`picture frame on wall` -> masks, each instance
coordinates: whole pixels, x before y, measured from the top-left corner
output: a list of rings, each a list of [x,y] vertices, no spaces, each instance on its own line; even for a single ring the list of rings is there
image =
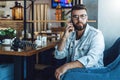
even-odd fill
[[[61,7],[62,8],[71,8],[73,5],[73,0],[51,0],[51,6],[52,8],[56,8],[59,3]]]
[[[6,1],[1,1],[0,3],[0,7],[6,7]]]

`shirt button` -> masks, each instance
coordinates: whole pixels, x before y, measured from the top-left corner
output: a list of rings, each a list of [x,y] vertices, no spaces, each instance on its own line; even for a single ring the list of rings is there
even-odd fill
[[[83,51],[84,51],[84,48],[80,49]]]

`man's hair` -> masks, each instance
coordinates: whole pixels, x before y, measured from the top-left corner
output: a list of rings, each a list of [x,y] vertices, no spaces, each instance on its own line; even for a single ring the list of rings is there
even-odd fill
[[[86,6],[82,4],[77,4],[79,5],[74,5],[71,10],[71,12],[74,10],[79,10],[83,9],[87,11],[87,10]]]

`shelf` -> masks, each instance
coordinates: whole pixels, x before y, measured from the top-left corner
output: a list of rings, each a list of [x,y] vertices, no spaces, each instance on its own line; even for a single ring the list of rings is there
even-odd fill
[[[28,20],[25,22],[67,22],[69,21],[63,20]],[[4,19],[0,19],[0,22],[23,22],[23,20],[10,20]],[[96,20],[88,20],[88,22],[96,22]]]
[[[0,0],[1,1],[17,1],[15,0]],[[16,0],[19,1],[25,1],[23,0]],[[25,0],[28,1],[32,1],[30,0]]]
[[[27,20],[27,22],[67,22],[69,21],[63,20]],[[96,20],[88,20],[88,22],[96,22]]]
[[[23,22],[23,20],[17,20],[5,19],[0,19],[0,22]]]

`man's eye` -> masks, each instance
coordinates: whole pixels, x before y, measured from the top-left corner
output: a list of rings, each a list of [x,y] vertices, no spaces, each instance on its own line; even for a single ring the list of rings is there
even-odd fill
[[[82,17],[86,17],[88,15],[84,14],[82,15],[80,16]]]
[[[78,18],[78,16],[77,15],[73,15],[74,18]]]

